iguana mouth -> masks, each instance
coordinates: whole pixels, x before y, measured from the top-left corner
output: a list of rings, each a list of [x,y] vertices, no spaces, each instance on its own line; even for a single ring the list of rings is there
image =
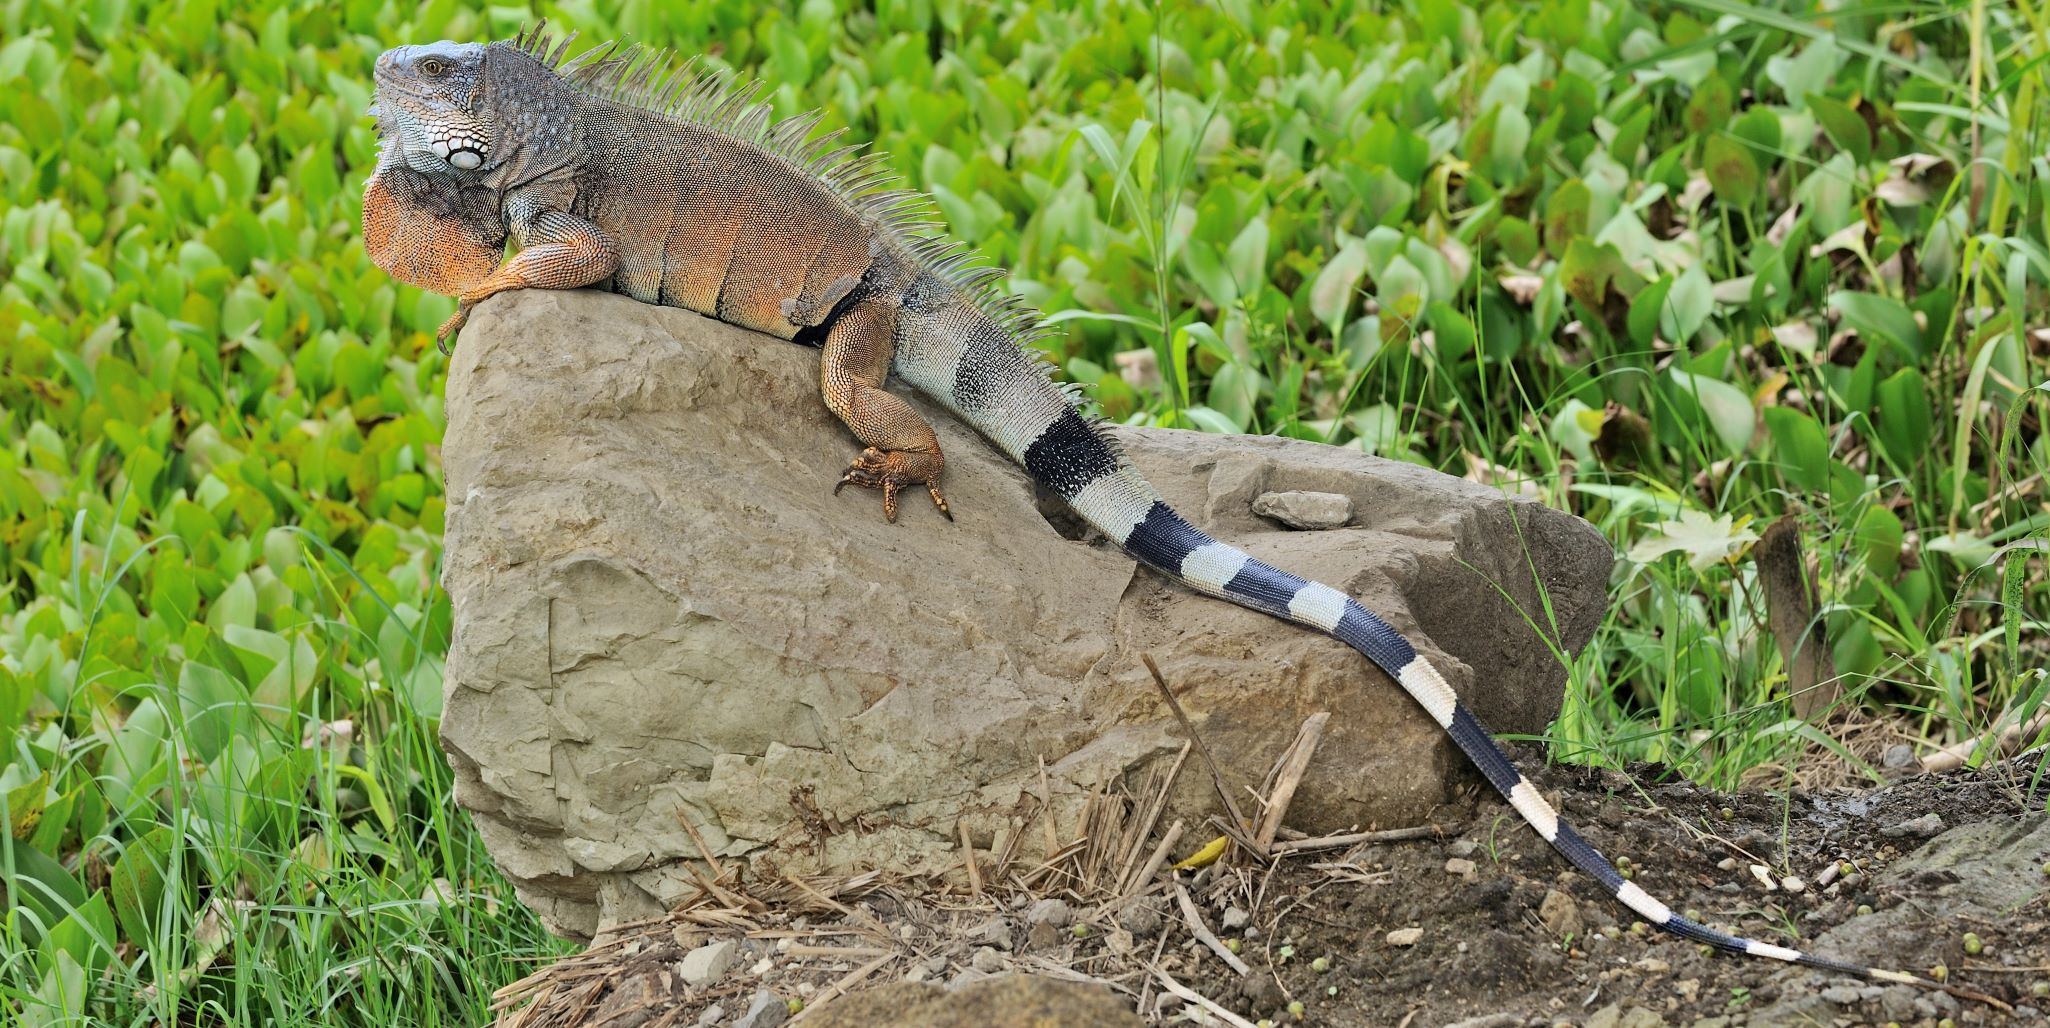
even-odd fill
[[[482,141],[466,135],[458,135],[434,140],[430,146],[436,155],[458,169],[473,170],[481,166],[486,149]]]

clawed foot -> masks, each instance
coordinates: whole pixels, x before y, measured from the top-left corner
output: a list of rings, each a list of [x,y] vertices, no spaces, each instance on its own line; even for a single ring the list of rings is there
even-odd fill
[[[442,354],[446,356],[452,353],[449,341],[453,339],[465,323],[474,305],[473,301],[466,300],[459,302],[457,310],[436,330],[436,344]]]
[[[937,455],[902,451],[884,451],[870,446],[853,461],[834,489],[836,496],[845,485],[852,483],[862,488],[881,489],[884,495],[884,513],[887,521],[894,522],[898,512],[898,492],[907,485],[924,485],[941,514],[953,521],[950,510],[936,483],[939,460]]]

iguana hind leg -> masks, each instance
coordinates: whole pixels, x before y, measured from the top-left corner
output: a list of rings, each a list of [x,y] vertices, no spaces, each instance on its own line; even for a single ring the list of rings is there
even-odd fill
[[[821,366],[821,391],[827,405],[868,448],[854,460],[833,491],[850,484],[883,491],[885,520],[894,521],[898,510],[898,492],[906,486],[923,485],[943,515],[953,518],[937,483],[945,463],[933,428],[902,399],[882,389],[890,364],[897,321],[895,305],[873,295],[857,298],[839,315],[827,332]]]

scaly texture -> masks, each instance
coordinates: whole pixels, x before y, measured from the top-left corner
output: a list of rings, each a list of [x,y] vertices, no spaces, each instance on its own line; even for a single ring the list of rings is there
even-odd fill
[[[400,47],[381,55],[376,69],[382,158],[366,193],[365,236],[373,258],[396,278],[462,298],[443,335],[453,333],[476,302],[506,288],[571,288],[602,283],[645,302],[680,306],[788,339],[823,332],[822,393],[867,448],[841,481],[883,490],[886,516],[894,519],[899,489],[922,485],[945,512],[937,482],[945,464],[930,425],[881,387],[888,369],[954,412],[1135,559],[1200,591],[1330,635],[1361,652],[1419,702],[1523,818],[1571,862],[1652,925],[1720,949],[1878,980],[1957,990],[1904,972],[1859,966],[1717,931],[1682,917],[1629,881],[1540,797],[1433,667],[1393,627],[1340,591],[1272,567],[1202,533],[1167,505],[1077,409],[1031,346],[1035,314],[994,287],[995,273],[934,232],[922,197],[886,188],[879,160],[813,131],[817,115],[773,123],[756,90],[670,66],[666,55],[609,46],[565,60],[568,48],[535,30],[507,42]],[[508,235],[521,248],[509,262],[478,277]]]

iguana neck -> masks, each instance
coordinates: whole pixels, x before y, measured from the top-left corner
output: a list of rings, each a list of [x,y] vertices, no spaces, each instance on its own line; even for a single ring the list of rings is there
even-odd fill
[[[504,193],[545,178],[581,169],[589,153],[582,107],[590,101],[525,52],[502,42],[489,46],[479,88],[483,91],[478,112],[491,128],[494,145],[492,158],[485,166],[482,183]]]

